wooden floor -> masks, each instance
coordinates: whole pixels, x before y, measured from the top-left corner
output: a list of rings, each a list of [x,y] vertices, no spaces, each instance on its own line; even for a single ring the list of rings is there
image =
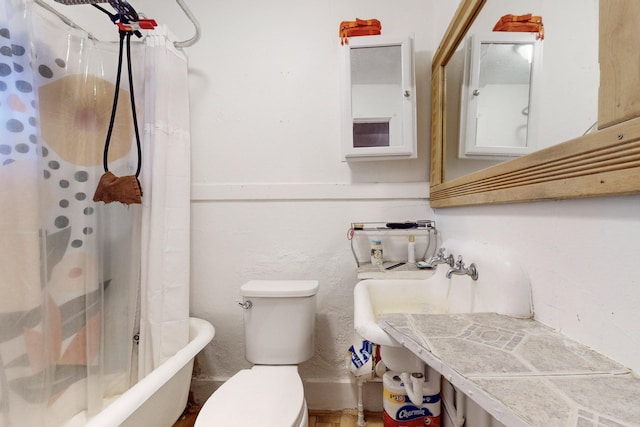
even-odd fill
[[[343,411],[323,411],[309,410],[309,427],[357,427],[357,414],[355,410]],[[193,427],[195,422],[196,417],[200,408],[196,405],[190,404],[185,411],[179,420],[175,423],[173,427]],[[383,427],[383,422],[381,413],[365,413],[365,419],[367,427]]]
[[[309,410],[309,427],[357,427],[357,415],[355,411],[334,412],[318,411]],[[366,427],[383,427],[383,421],[381,413],[365,413]]]

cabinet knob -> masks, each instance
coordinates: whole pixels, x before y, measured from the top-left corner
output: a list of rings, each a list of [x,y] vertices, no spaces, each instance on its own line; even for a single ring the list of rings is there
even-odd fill
[[[406,90],[404,92],[404,97],[408,98],[408,97],[412,96],[411,95],[410,91]]]

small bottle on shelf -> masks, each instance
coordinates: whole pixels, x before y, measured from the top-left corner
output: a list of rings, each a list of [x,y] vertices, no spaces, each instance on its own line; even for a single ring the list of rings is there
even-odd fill
[[[416,262],[415,255],[415,237],[411,235],[411,236],[408,237],[408,251],[407,262],[408,264],[412,264]]]
[[[379,265],[379,266],[383,264],[383,251],[382,244],[381,240],[371,240],[371,264],[374,265]]]

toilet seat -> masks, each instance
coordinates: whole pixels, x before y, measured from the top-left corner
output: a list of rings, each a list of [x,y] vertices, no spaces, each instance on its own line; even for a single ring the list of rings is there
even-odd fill
[[[288,427],[307,426],[307,417],[303,386],[295,365],[277,366],[256,365],[250,369],[241,370],[222,385],[205,403],[200,411],[195,423],[195,427],[235,426]]]

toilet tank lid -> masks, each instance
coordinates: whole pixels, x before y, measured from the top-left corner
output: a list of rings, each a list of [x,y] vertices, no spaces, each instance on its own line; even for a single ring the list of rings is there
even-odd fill
[[[240,290],[241,296],[260,297],[305,297],[314,295],[318,292],[319,285],[317,280],[251,280],[241,286]]]

